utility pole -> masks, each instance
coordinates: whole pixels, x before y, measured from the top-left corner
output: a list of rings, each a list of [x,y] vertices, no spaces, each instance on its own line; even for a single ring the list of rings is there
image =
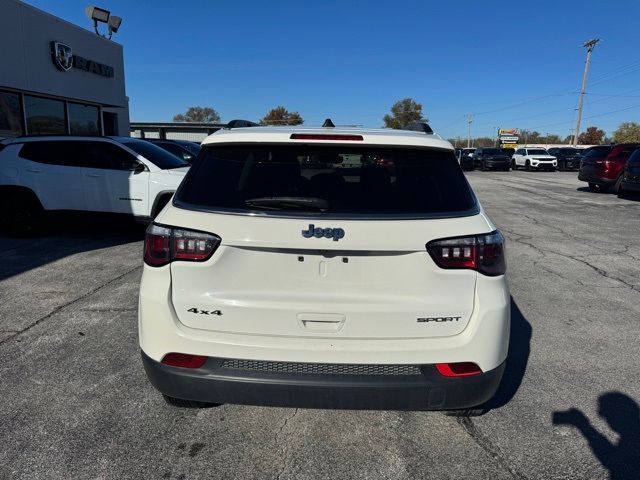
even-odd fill
[[[576,122],[576,126],[573,139],[573,146],[577,146],[577,142],[580,130],[580,126],[582,114],[583,106],[583,101],[585,93],[591,55],[594,48],[601,39],[592,39],[586,42],[582,45],[587,49],[587,53],[581,88],[578,105],[578,110]]]
[[[471,114],[467,114],[468,130],[467,148],[470,148],[471,146],[471,124],[473,121],[473,115]]]

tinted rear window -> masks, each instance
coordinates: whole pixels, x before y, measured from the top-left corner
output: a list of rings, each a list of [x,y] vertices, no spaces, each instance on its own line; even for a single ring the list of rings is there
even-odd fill
[[[181,159],[163,149],[158,146],[143,140],[133,140],[129,141],[122,141],[123,144],[143,157],[161,169],[171,169],[190,166],[189,164]]]
[[[436,215],[463,214],[477,208],[475,199],[452,151],[416,149],[292,145],[203,146],[201,154],[185,179],[176,196],[177,203],[206,209],[294,214],[337,215]],[[300,204],[293,207],[289,204],[279,205],[275,201],[268,205],[257,205],[256,199],[263,200],[271,197],[298,200]],[[305,200],[314,203],[314,208],[304,205]]]
[[[588,152],[586,153],[585,157],[592,158],[603,158],[607,156],[610,152],[612,149],[612,147],[595,147],[597,148],[593,148]]]
[[[483,150],[482,148],[482,153],[488,155],[503,155],[504,153],[501,149],[495,148],[484,148]]]
[[[640,149],[636,149],[632,154],[630,158],[629,159],[629,164],[639,165],[640,163]]]

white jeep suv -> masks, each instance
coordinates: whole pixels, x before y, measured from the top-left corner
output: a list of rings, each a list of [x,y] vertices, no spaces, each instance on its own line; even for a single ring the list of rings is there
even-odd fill
[[[146,141],[127,137],[28,136],[4,140],[0,144],[0,226],[15,234],[27,234],[36,231],[46,211],[84,211],[129,214],[143,220],[153,218],[169,200],[188,171],[189,164],[164,150]]]
[[[551,155],[543,148],[520,148],[516,150],[512,158],[512,169],[516,170],[521,167],[528,171],[532,169],[536,169],[540,170],[545,169],[555,171],[557,167],[557,158]]]
[[[510,297],[505,276],[504,239],[480,206],[457,162],[452,145],[424,127],[424,131],[377,130],[342,128],[262,127],[223,129],[209,136],[202,144],[202,151],[171,202],[147,229],[139,301],[139,337],[144,367],[152,384],[174,405],[193,406],[226,403],[334,408],[457,410],[480,406],[494,395],[501,379],[507,354],[510,319]]]

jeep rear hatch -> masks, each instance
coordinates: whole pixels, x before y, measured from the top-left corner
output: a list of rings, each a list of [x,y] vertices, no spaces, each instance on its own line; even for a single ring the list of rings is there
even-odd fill
[[[480,210],[452,151],[405,148],[261,144],[205,147],[177,193],[174,204],[183,208],[166,211],[161,221],[173,228],[213,233],[218,237],[203,237],[203,248],[213,244],[211,257],[198,262],[177,260],[171,263],[173,305],[180,322],[191,328],[240,334],[300,337],[383,338],[422,338],[455,335],[464,329],[473,311],[477,271],[470,269],[447,269],[439,267],[427,250],[426,244],[437,239],[487,233],[492,229]],[[446,255],[464,255],[464,249],[451,249]],[[199,249],[198,234],[194,233],[193,251]]]

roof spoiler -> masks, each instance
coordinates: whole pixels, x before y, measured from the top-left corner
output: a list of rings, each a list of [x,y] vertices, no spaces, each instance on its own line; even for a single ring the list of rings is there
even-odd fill
[[[434,133],[432,129],[429,125],[428,123],[422,122],[415,122],[417,123],[410,124],[403,128],[403,130],[413,131],[426,133],[427,134],[432,134]]]
[[[225,127],[225,128],[229,129],[240,128],[253,127],[260,126],[257,123],[246,120],[239,119],[235,119],[230,121],[229,121]]]

